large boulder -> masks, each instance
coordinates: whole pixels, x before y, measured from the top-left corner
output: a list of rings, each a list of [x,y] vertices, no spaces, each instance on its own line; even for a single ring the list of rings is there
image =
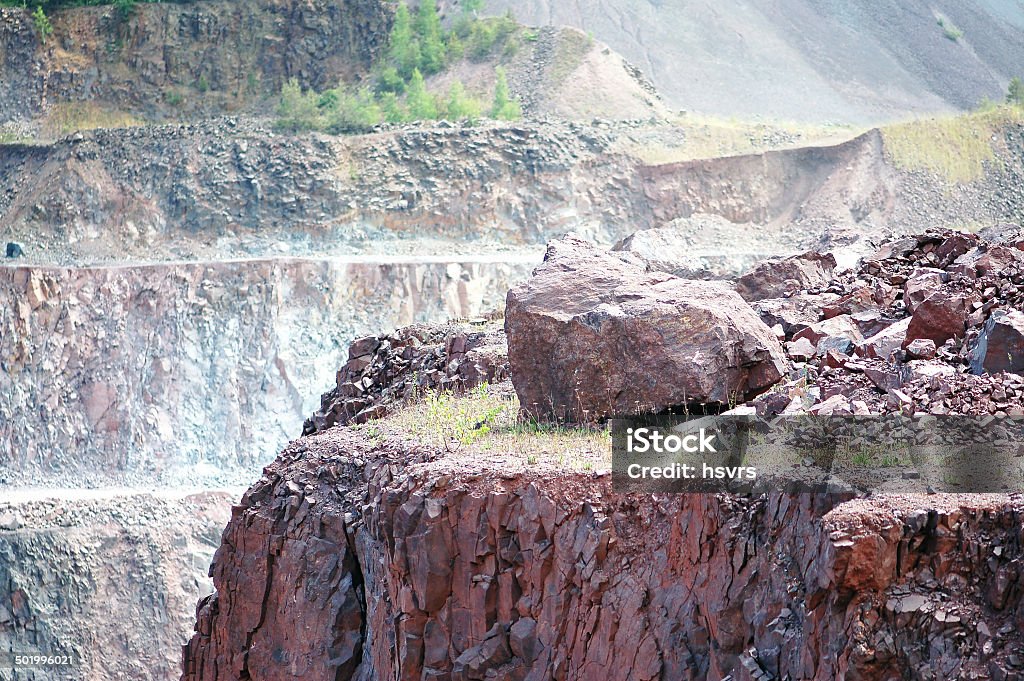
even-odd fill
[[[533,278],[508,292],[505,324],[513,382],[525,412],[536,416],[582,420],[643,412],[657,412],[675,405],[741,402],[769,388],[780,379],[786,369],[785,355],[777,339],[740,296],[722,282],[684,280],[662,272],[649,272],[634,256],[609,252],[576,238],[568,237],[549,245],[543,264],[535,270]]]
[[[977,299],[976,295],[957,292],[940,289],[915,306],[903,345],[904,348],[917,339],[930,339],[939,347],[948,340],[962,338],[966,330],[968,316],[972,309],[972,305]]]
[[[837,262],[832,254],[810,251],[805,253],[781,259],[771,259],[763,262],[750,272],[740,277],[736,284],[736,289],[745,300],[754,301],[779,297],[788,292],[827,286],[832,279]]]
[[[1020,373],[1024,370],[1024,314],[1016,310],[996,310],[990,316],[969,356],[971,371],[976,374],[1005,372]]]

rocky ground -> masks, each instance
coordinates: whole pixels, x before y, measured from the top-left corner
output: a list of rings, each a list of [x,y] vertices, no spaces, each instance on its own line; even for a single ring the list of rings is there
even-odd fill
[[[506,679],[589,678],[1020,679],[1024,674],[1021,600],[1021,494],[857,494],[626,494],[612,485],[608,434],[589,422],[622,408],[608,402],[609,391],[629,403],[615,363],[628,356],[632,377],[646,380],[644,412],[682,405],[734,408],[719,390],[738,395],[750,414],[920,413],[1012,414],[1019,403],[1014,321],[1021,256],[1019,229],[975,235],[935,231],[885,244],[852,271],[839,271],[832,256],[815,253],[764,263],[734,284],[680,280],[631,253],[603,251],[574,237],[552,244],[533,278],[509,292],[503,332],[492,323],[411,328],[354,342],[334,389],[306,425],[306,436],[292,443],[242,499],[213,563],[216,594],[200,605],[196,634],[185,652],[185,679],[400,678]],[[913,369],[942,365],[953,372],[921,390],[904,385]],[[299,626],[311,633],[294,644],[286,633]],[[688,346],[706,330],[721,341]],[[978,296],[958,307],[945,301],[951,295]],[[703,304],[708,294],[737,310]],[[934,331],[952,318],[957,323],[937,339]],[[854,340],[858,322],[875,325]],[[531,400],[536,390],[547,390],[550,401]]]

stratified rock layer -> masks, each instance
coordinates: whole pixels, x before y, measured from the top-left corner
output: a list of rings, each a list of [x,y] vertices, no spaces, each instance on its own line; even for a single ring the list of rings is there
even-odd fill
[[[492,457],[485,461],[410,447],[389,439],[369,441],[347,427],[294,442],[236,507],[212,569],[218,592],[199,607],[197,633],[185,651],[185,681],[389,679],[608,679],[615,680],[759,678],[838,679],[1021,678],[1019,653],[1023,649],[1024,503],[1018,496],[939,496],[856,500],[775,494],[752,498],[723,495],[625,496],[614,493],[608,474],[538,471]]]
[[[508,292],[506,322],[512,378],[524,410],[533,415],[584,420],[639,412],[657,412],[677,405],[740,402],[764,391],[781,378],[786,368],[783,350],[771,332],[744,301],[724,283],[684,280],[662,272],[649,272],[641,262],[624,254],[610,253],[572,236],[550,244],[543,264],[535,270],[533,278]]]

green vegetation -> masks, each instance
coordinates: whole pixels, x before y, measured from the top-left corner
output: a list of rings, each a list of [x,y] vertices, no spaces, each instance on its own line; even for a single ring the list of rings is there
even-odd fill
[[[491,117],[502,120],[515,120],[521,117],[521,112],[519,104],[510,98],[506,74],[503,68],[498,67],[494,99],[491,111]]]
[[[469,50],[471,57],[487,58],[500,44],[507,48],[510,39],[519,29],[511,15],[496,19],[480,19],[475,16],[480,7],[480,2],[466,3],[454,29],[447,32],[442,27],[435,0],[422,0],[414,16],[403,1],[397,7],[385,60],[376,66],[374,87],[350,91],[345,85],[320,93],[303,91],[297,81],[290,81],[282,89],[278,110],[278,126],[291,130],[316,130],[338,133],[365,131],[382,122],[395,123],[441,119],[475,122],[485,110],[483,103],[470,95],[459,80],[452,81],[446,93],[431,93],[427,88],[426,77],[442,72],[454,60],[462,57]],[[515,120],[521,117],[521,106],[511,97],[505,71],[499,68],[496,72],[493,103],[487,112],[491,117],[502,120]]]
[[[143,124],[142,120],[131,114],[122,111],[105,108],[93,102],[63,102],[52,105],[48,116],[44,124],[42,138],[47,139],[55,139],[74,132],[103,128],[118,128],[135,127]]]
[[[1009,84],[1006,99],[1007,103],[1020,107],[1024,107],[1024,83],[1019,76],[1011,79]]]
[[[956,117],[923,119],[885,127],[882,131],[886,152],[897,167],[906,170],[919,170],[936,174],[952,184],[974,181],[984,176],[985,164],[996,162],[996,149],[993,141],[1001,137],[1000,132],[1010,123],[1024,123],[1024,108],[1004,105],[986,108]]]
[[[39,36],[41,43],[45,43],[47,38],[53,33],[53,26],[42,7],[38,5],[32,15],[33,20],[36,31]]]
[[[137,3],[175,2],[179,4],[186,4],[194,0],[42,0],[37,4],[47,12],[68,8],[92,6],[104,6],[109,5],[114,6],[121,15],[126,17],[131,14]],[[15,7],[27,7],[26,0],[0,0],[0,6]]]
[[[375,439],[387,435],[405,438],[411,436],[427,446],[468,453],[479,452],[509,456],[531,466],[541,463],[554,464],[584,471],[610,466],[611,442],[609,428],[538,422],[521,416],[518,400],[494,392],[485,383],[462,395],[432,391],[412,401],[403,408],[384,420],[362,426],[368,437]]]
[[[937,22],[938,26],[942,29],[945,37],[954,42],[958,42],[961,37],[963,37],[963,31],[961,30],[947,18],[943,17],[938,17]]]

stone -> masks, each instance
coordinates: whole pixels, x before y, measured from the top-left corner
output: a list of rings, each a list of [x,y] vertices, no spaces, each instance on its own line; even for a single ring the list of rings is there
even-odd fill
[[[773,298],[752,302],[751,307],[768,326],[780,325],[788,338],[792,338],[795,333],[819,321],[820,317],[819,310],[823,301],[831,300],[835,296],[796,296],[788,298]]]
[[[509,636],[510,647],[514,655],[524,660],[527,664],[531,664],[538,656],[542,648],[536,634],[537,624],[534,619],[524,617],[515,622],[510,629]]]
[[[770,259],[760,264],[750,272],[742,276],[736,283],[736,290],[747,302],[779,297],[786,293],[803,289],[827,286],[832,278],[836,263],[834,256],[828,253],[822,254],[812,250],[802,254],[780,259]]]
[[[923,268],[910,277],[904,285],[904,292],[903,299],[905,307],[908,313],[912,313],[917,306],[940,289],[948,275],[943,271],[930,268]]]
[[[948,340],[962,338],[966,329],[966,322],[972,300],[967,295],[940,290],[916,306],[907,329],[904,347],[916,339],[930,339],[939,347]]]
[[[851,316],[844,314],[811,324],[806,328],[794,334],[793,339],[808,338],[812,344],[816,345],[825,338],[847,339],[853,342],[863,341],[863,337],[858,326]]]
[[[934,358],[936,354],[936,345],[934,341],[930,339],[915,339],[907,345],[906,350],[908,358],[915,359],[929,360]]]
[[[544,262],[529,281],[508,291],[505,320],[512,380],[524,411],[535,417],[585,420],[620,414],[655,412],[678,405],[742,403],[768,389],[783,376],[788,367],[782,347],[766,325],[740,297],[722,282],[683,280],[668,274],[651,271],[573,236],[549,244]]]
[[[1005,372],[1020,373],[1024,372],[1024,314],[1016,310],[996,310],[990,316],[969,355],[969,359],[971,372],[976,374]]]
[[[21,522],[15,514],[10,512],[5,512],[0,515],[0,530],[13,531],[19,529],[21,526]]]
[[[871,337],[866,339],[858,346],[860,354],[865,357],[887,359],[903,346],[911,318],[906,318],[893,324]]]
[[[499,666],[512,658],[512,652],[509,646],[508,637],[505,629],[500,623],[496,623],[486,634],[482,643],[466,650],[456,659],[453,671],[453,679],[480,680],[485,678],[487,671]]]
[[[806,338],[800,338],[800,339],[786,343],[786,351],[789,357],[797,361],[805,362],[816,355],[816,347]]]
[[[24,256],[24,251],[22,245],[16,242],[8,242],[6,245],[6,258],[18,258]]]

